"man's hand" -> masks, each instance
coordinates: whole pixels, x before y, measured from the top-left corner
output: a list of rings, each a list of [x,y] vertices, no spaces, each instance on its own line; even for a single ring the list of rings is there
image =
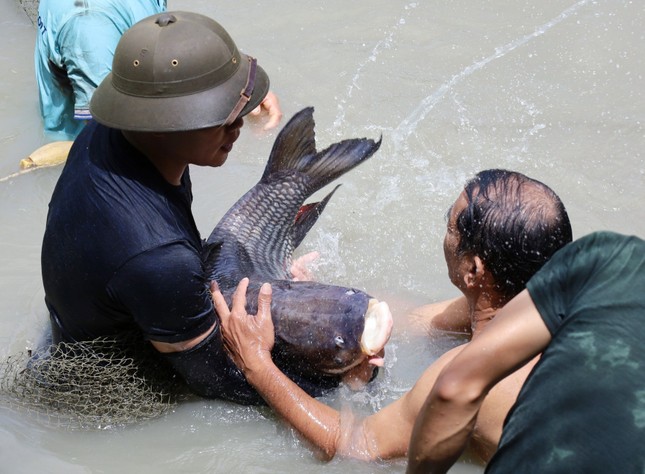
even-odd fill
[[[313,281],[313,273],[310,268],[311,263],[318,259],[320,256],[319,252],[314,251],[304,255],[293,261],[290,271],[291,272],[293,281]]]
[[[246,293],[249,282],[248,277],[240,281],[232,298],[232,305],[230,310],[215,281],[210,282],[213,302],[221,323],[221,332],[225,347],[238,368],[245,374],[250,371],[262,365],[262,360],[266,358],[271,359],[270,351],[273,347],[275,338],[270,308],[272,293],[272,289],[269,283],[262,284],[259,294],[257,315],[249,315],[246,311]]]
[[[278,98],[273,92],[269,91],[259,106],[249,113],[251,114],[249,115],[257,117],[263,112],[267,113],[269,118],[268,122],[264,125],[264,130],[269,130],[277,126],[283,115],[280,107]]]

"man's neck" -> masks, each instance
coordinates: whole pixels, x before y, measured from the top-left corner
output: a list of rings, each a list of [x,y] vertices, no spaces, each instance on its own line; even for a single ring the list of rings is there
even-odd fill
[[[176,144],[166,135],[162,134],[142,133],[138,133],[123,131],[124,137],[148,159],[157,169],[166,181],[173,185],[177,186],[181,184],[181,178],[188,165],[180,154],[173,145]]]
[[[473,337],[484,329],[484,328],[495,316],[498,310],[505,305],[506,301],[498,295],[494,293],[483,292],[476,296],[473,300],[469,300],[471,327]]]
[[[498,308],[490,307],[489,308],[476,310],[471,313],[471,328],[473,337],[477,334],[482,331],[485,326],[494,318],[497,312]]]

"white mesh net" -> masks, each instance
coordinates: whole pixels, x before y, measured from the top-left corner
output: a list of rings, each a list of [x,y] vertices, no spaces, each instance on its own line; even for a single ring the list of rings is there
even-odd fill
[[[76,343],[63,343],[45,348],[33,353],[29,351],[12,355],[0,362],[0,404],[20,412],[26,412],[46,424],[71,429],[98,429],[135,423],[158,417],[172,409],[179,397],[186,392],[182,382],[141,340],[136,342],[110,339],[98,339],[90,342]]]

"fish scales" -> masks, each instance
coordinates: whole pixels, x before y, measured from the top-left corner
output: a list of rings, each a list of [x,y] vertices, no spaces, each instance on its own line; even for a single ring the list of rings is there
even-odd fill
[[[239,281],[247,276],[250,280],[247,296],[247,312],[257,313],[257,297],[261,283],[270,282],[273,288],[271,311],[276,333],[276,342],[273,352],[274,359],[280,368],[297,382],[324,380],[321,384],[328,387],[329,379],[338,381],[342,375],[366,359],[362,339],[369,308],[376,300],[361,290],[316,282],[293,282],[290,270],[293,253],[317,220],[338,186],[319,202],[302,205],[311,195],[369,158],[379,149],[381,142],[365,138],[343,140],[318,153],[315,142],[313,108],[306,108],[295,115],[284,127],[276,138],[267,164],[261,179],[227,211],[206,241],[205,254],[207,273],[215,280],[229,303]]]

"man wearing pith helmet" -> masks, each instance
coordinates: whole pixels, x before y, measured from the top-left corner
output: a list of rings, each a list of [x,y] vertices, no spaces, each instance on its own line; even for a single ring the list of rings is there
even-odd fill
[[[115,52],[112,70],[95,91],[89,108],[94,118],[76,139],[51,199],[42,249],[42,274],[54,341],[77,342],[135,332],[141,336],[141,344],[151,344],[184,379],[192,390],[201,396],[230,398],[231,390],[251,404],[260,400],[225,355],[201,257],[202,241],[191,212],[192,193],[188,165],[222,166],[240,133],[244,116],[258,106],[269,91],[269,78],[255,58],[240,51],[222,26],[206,16],[185,12],[165,12],[140,21],[122,35]]]

